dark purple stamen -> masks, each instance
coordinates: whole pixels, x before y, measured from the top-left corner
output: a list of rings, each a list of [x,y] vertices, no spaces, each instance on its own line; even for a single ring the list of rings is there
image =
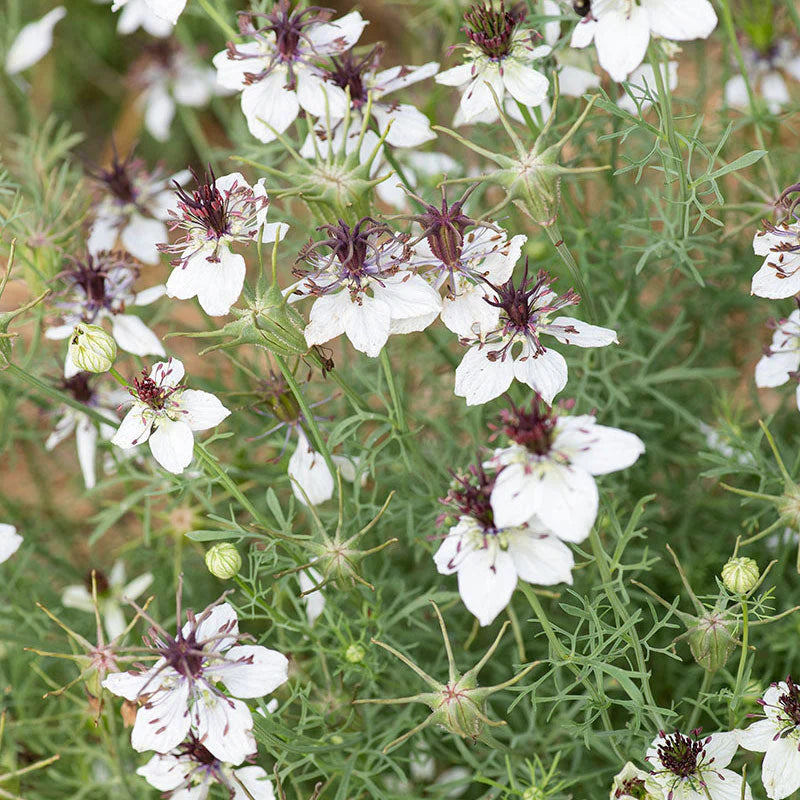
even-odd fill
[[[664,769],[679,777],[688,777],[697,773],[698,765],[705,753],[705,748],[711,738],[699,739],[700,729],[695,729],[689,737],[676,731],[672,734],[667,735],[662,732],[658,735],[665,741],[657,746],[658,757]]]
[[[487,475],[479,461],[477,464],[469,467],[467,472],[462,474],[452,473],[454,483],[445,497],[441,498],[439,502],[457,511],[460,516],[467,516],[476,520],[487,533],[496,533],[490,499],[495,479]],[[443,524],[450,515],[444,511],[437,520],[437,524]]]
[[[800,687],[792,681],[791,675],[786,678],[787,690],[778,700],[779,705],[783,711],[796,726],[800,726]]]
[[[152,378],[148,374],[146,369],[142,369],[142,378],[133,378],[134,387],[129,390],[131,394],[154,410],[160,410],[164,408],[169,397],[182,387],[164,386],[160,385]]]
[[[88,405],[94,397],[94,393],[90,386],[91,373],[84,372],[80,372],[70,378],[63,379],[61,385],[62,389],[69,392],[75,400]]]
[[[114,314],[123,313],[126,307],[119,296],[138,278],[140,271],[130,255],[121,251],[117,252],[104,251],[94,255],[87,253],[83,258],[67,257],[68,268],[58,275],[71,287],[79,287],[81,291],[82,314],[84,321],[91,323],[96,319],[98,312],[104,309]],[[110,281],[113,272],[122,269],[126,270],[124,280],[118,271],[115,282]]]
[[[360,108],[368,102],[368,93],[365,83],[365,73],[376,69],[384,48],[380,44],[375,47],[361,59],[355,59],[351,50],[340,56],[331,58],[331,65],[326,71],[328,81],[344,90],[349,90],[350,100],[352,108]]]
[[[133,159],[133,150],[121,162],[114,146],[111,166],[107,169],[100,168],[95,171],[90,171],[90,175],[106,186],[107,190],[118,200],[124,204],[136,202],[138,192],[135,187],[134,175],[143,168],[143,161]]]
[[[91,594],[93,590],[93,582],[98,597],[103,597],[108,596],[110,589],[110,583],[106,575],[100,570],[95,569],[89,571],[84,578],[84,584],[88,592]]]
[[[490,59],[499,61],[509,55],[515,30],[524,21],[526,14],[525,5],[521,2],[516,4],[507,11],[502,1],[498,9],[488,2],[483,5],[473,5],[464,15],[464,19],[467,24],[463,29],[471,43],[478,47]]]
[[[194,170],[189,168],[198,187],[190,194],[186,191],[175,181],[176,193],[179,199],[178,207],[186,219],[206,229],[209,234],[218,239],[229,232],[229,223],[226,200],[215,186],[216,180],[210,163],[203,179],[201,179]]]
[[[537,395],[531,402],[531,410],[527,411],[512,405],[511,410],[504,409],[500,413],[501,426],[492,425],[488,426],[494,431],[491,438],[495,438],[501,432],[512,441],[526,448],[532,453],[542,456],[547,455],[551,450],[558,418],[555,408],[551,408]]]

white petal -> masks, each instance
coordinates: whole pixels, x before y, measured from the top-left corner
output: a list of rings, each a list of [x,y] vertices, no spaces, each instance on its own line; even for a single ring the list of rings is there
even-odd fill
[[[538,533],[534,530],[523,530],[510,535],[508,551],[512,559],[517,573],[522,580],[537,585],[552,585],[563,582],[572,585],[571,571],[574,566],[574,560],[571,550],[559,539],[544,533]]]
[[[709,796],[717,800],[752,800],[752,794],[748,785],[743,793],[743,777],[728,769],[717,769],[715,764],[715,770],[704,774],[705,785]],[[703,795],[698,793],[698,797],[704,799]]]
[[[748,728],[736,731],[736,736],[739,746],[751,751],[764,752],[768,750],[776,736],[780,732],[780,728],[770,719],[762,719],[751,724]]]
[[[149,441],[151,452],[158,463],[169,472],[179,475],[192,462],[194,441],[191,428],[187,423],[180,421],[172,421],[163,417],[158,420],[156,429],[150,437]]]
[[[735,75],[726,82],[724,89],[725,100],[728,105],[737,108],[743,109],[749,107],[749,97],[747,89],[747,83],[743,75]]]
[[[63,591],[61,597],[61,602],[65,607],[77,609],[89,613],[94,613],[94,605],[91,595],[84,585],[68,585]]]
[[[152,584],[153,578],[153,574],[148,572],[141,575],[131,581],[122,588],[121,597],[122,600],[135,600]]]
[[[765,260],[763,267],[754,275],[751,285],[751,294],[770,299],[781,299],[791,297],[800,292],[800,256],[793,254],[780,255],[772,254]],[[772,265],[780,262],[781,273]]]
[[[441,316],[442,321],[448,329],[462,337],[468,337],[474,335],[488,334],[498,328],[500,310],[485,301],[485,297],[494,295],[493,290],[488,290],[481,284],[471,284],[463,287],[455,298],[444,298]]]
[[[735,731],[723,731],[711,734],[710,741],[706,743],[704,747],[707,759],[713,759],[714,768],[726,768],[735,754],[738,746],[737,739]]]
[[[112,641],[124,633],[126,626],[126,621],[121,608],[116,602],[110,601],[106,601],[102,614],[104,626],[110,641]]]
[[[316,299],[310,311],[309,322],[305,329],[304,334],[307,343],[310,347],[317,344],[322,344],[341,335],[344,331],[343,315],[349,309],[350,299],[347,291],[341,291],[334,294],[325,294]]]
[[[390,128],[385,141],[395,147],[417,147],[426,142],[436,138],[436,134],[432,131],[430,121],[423,113],[413,106],[407,104],[391,105],[380,104],[372,106],[372,114],[378,124],[378,129],[382,133]]]
[[[105,251],[112,250],[116,243],[119,231],[119,220],[114,214],[101,214],[99,213],[92,224],[87,242],[87,248],[90,253],[94,255],[100,252]]]
[[[558,72],[559,82],[559,89],[562,95],[573,97],[580,97],[590,90],[600,86],[601,78],[593,72],[566,64],[559,68]]]
[[[155,692],[137,712],[136,719],[131,736],[131,746],[139,752],[153,750],[164,753],[178,746],[187,736],[190,726],[188,703],[188,680],[181,678],[175,687]]]
[[[525,524],[538,510],[538,505],[541,499],[538,490],[540,479],[538,472],[535,473],[524,464],[512,463],[500,470],[497,476],[490,500],[495,522],[501,529]]]
[[[163,83],[157,83],[150,88],[143,97],[145,106],[144,124],[149,133],[158,141],[165,142],[169,139],[170,131],[175,112],[175,102]]]
[[[489,625],[508,604],[510,600],[517,583],[517,574],[511,557],[508,553],[498,549],[485,549],[475,550],[466,556],[461,563],[458,570],[458,580],[459,592],[466,608],[477,618],[481,626]]]
[[[514,363],[510,358],[491,360],[486,356],[491,350],[490,346],[480,348],[474,345],[465,354],[455,373],[455,394],[466,399],[467,405],[477,405],[485,403],[499,396],[509,388],[514,378]]]
[[[228,50],[223,50],[214,55],[212,62],[217,71],[217,82],[218,86],[228,90],[241,91],[245,85],[245,73],[258,73],[262,66],[256,58],[229,59]],[[263,55],[263,50],[258,42],[253,41],[236,45],[239,53],[255,56]]]
[[[35,64],[49,52],[52,47],[54,26],[66,15],[66,9],[62,6],[57,6],[37,21],[24,26],[14,40],[6,56],[5,69],[9,75],[17,74]]]
[[[640,64],[645,56],[650,37],[650,26],[648,13],[642,6],[632,5],[628,14],[615,9],[604,12],[598,21],[594,37],[600,64],[615,81],[622,81]]]
[[[220,400],[214,395],[204,391],[188,389],[181,392],[177,403],[185,421],[193,431],[202,431],[216,426],[232,413],[223,406]]]
[[[244,88],[241,97],[241,108],[246,117],[250,133],[265,144],[276,139],[276,132],[283,133],[296,118],[300,108],[296,93],[285,89],[286,76],[282,70],[276,70],[264,79]]]
[[[594,347],[605,346],[618,342],[617,335],[614,330],[590,324],[574,318],[561,316],[553,320],[547,327],[547,332],[554,336],[557,340],[565,344],[576,345],[582,347]]]
[[[575,28],[571,36],[570,46],[576,48],[584,48],[591,44],[594,38],[597,28],[597,22],[593,19],[587,17],[580,22]]]
[[[202,644],[203,650],[208,653],[219,653],[231,647],[236,642],[239,631],[237,613],[229,603],[225,602],[217,604],[206,610],[200,618],[194,623],[190,620],[184,623],[182,630],[183,635],[188,637],[194,628],[195,640]]]
[[[360,297],[361,303],[350,302],[343,318],[345,333],[355,349],[371,357],[377,357],[388,339],[391,321],[391,306],[376,296],[372,297],[362,294]]]
[[[461,560],[474,549],[473,540],[469,534],[474,532],[475,523],[462,517],[463,521],[455,526],[451,527],[447,535],[434,555],[433,559],[439,573],[445,575],[449,575],[458,571]]]
[[[252,698],[261,697],[273,691],[288,680],[288,659],[280,653],[262,646],[252,645],[242,645],[230,648],[225,655],[225,664],[221,671],[222,681],[232,695],[241,698]]]
[[[641,439],[633,433],[610,427],[595,424],[593,416],[561,418],[565,421],[557,423],[556,434],[553,449],[568,459],[570,463],[593,475],[607,474],[630,467],[645,451],[645,446]]]
[[[538,392],[544,401],[550,404],[555,396],[563,389],[567,382],[567,365],[562,355],[556,351],[548,349],[535,355],[527,345],[513,363],[513,371],[516,378]]]
[[[292,480],[292,489],[296,498],[304,504],[317,505],[328,500],[333,496],[334,480],[322,456],[313,449],[303,433],[299,431],[298,440],[298,446],[290,458],[288,466],[288,473]]]
[[[326,54],[334,55],[350,49],[357,42],[368,22],[357,11],[353,11],[336,20],[311,26],[305,30],[308,39],[308,43],[317,55]]]
[[[439,73],[435,78],[436,82],[443,85],[458,87],[462,86],[467,83],[472,79],[472,64],[468,62]]]
[[[717,25],[717,17],[710,2],[706,0],[642,0],[642,5],[647,11],[650,27],[653,33],[664,38],[681,41],[708,37]]]
[[[88,417],[82,416],[76,427],[76,443],[79,463],[86,489],[92,489],[96,484],[96,474],[95,465],[98,431],[94,424]]]
[[[16,533],[16,528],[10,524],[0,523],[0,563],[6,561],[17,551],[23,540],[22,536]]]
[[[310,591],[322,581],[322,575],[312,568],[302,571],[298,575],[301,592],[310,592],[302,598],[305,605],[307,618],[310,625],[313,625],[316,620],[323,612],[326,604],[326,600],[322,590]]]
[[[192,713],[192,726],[207,749],[221,761],[236,765],[256,751],[256,744],[252,734],[252,716],[249,709],[242,701],[203,691],[197,698]]]
[[[137,316],[130,314],[119,314],[112,317],[112,334],[119,347],[126,352],[141,356],[149,355],[166,356],[165,351],[157,335]]]
[[[774,800],[780,800],[788,797],[800,788],[800,753],[797,748],[797,743],[794,737],[788,736],[774,740],[767,749],[762,765],[762,781],[768,797]]]
[[[534,68],[513,60],[507,60],[504,65],[502,80],[509,93],[519,102],[528,107],[534,107],[539,105],[546,99],[549,87],[549,82],[546,76]]]
[[[380,96],[387,94],[434,76],[438,71],[440,65],[436,62],[429,62],[424,65],[415,67],[402,66],[395,66],[379,72],[375,75],[374,82],[376,86],[380,88]]]
[[[233,794],[230,800],[274,800],[274,792],[271,783],[268,779],[265,770],[257,766],[247,766],[233,771]]]
[[[586,539],[596,519],[599,501],[597,488],[594,478],[588,473],[576,467],[553,466],[542,474],[538,489],[540,500],[537,504],[536,513],[541,522],[557,536],[568,542],[579,543]]]
[[[139,403],[130,409],[115,432],[111,439],[111,443],[125,450],[144,442],[149,438],[151,429],[151,417]]]
[[[779,386],[789,381],[789,373],[797,371],[800,366],[800,350],[781,351],[762,356],[755,368],[755,383],[758,388],[771,388]]]
[[[166,287],[163,283],[135,293],[133,304],[139,306],[145,306],[150,304],[163,297],[166,293]]]
[[[238,300],[242,290],[246,273],[246,266],[244,258],[239,254],[232,253],[225,247],[221,247],[219,251],[219,261],[213,262],[205,260],[204,281],[197,286],[197,297],[202,308],[210,316],[222,316],[228,314],[232,305]]]
[[[168,234],[166,224],[159,220],[147,218],[134,212],[128,225],[122,230],[121,235],[122,244],[127,251],[136,258],[146,264],[154,265],[159,263],[160,255],[156,245],[168,241]]]
[[[171,754],[155,754],[147,763],[136,770],[137,774],[145,778],[149,784],[160,791],[170,791],[175,789],[183,783],[189,771],[191,765]]]
[[[145,0],[146,4],[154,14],[160,18],[168,21],[173,25],[177,23],[178,18],[184,9],[187,0]]]
[[[413,320],[415,324],[402,330],[405,333],[423,329],[441,312],[442,306],[441,296],[421,276],[408,273],[399,273],[383,280],[383,286],[375,285],[374,297],[387,303],[390,309],[392,322]],[[393,332],[398,332],[393,327]]]
[[[109,674],[101,685],[115,695],[120,696],[132,702],[137,701],[142,693],[154,693],[161,686],[157,672],[165,665],[162,659],[150,669],[144,672],[134,672],[128,671]],[[178,674],[168,667],[166,676],[162,670],[161,677],[170,680]]]
[[[346,114],[347,106],[347,96],[341,88],[329,82],[324,81],[321,77],[306,69],[300,72],[297,81],[296,97],[301,107],[312,116],[324,119],[329,115],[333,119],[341,119]]]
[[[464,92],[460,105],[460,109],[463,113],[466,122],[473,122],[483,113],[487,111],[495,113],[497,108],[495,98],[502,104],[505,92],[505,88],[497,64],[491,63],[479,69],[475,77]]]
[[[150,376],[160,386],[176,387],[182,380],[185,374],[185,370],[182,363],[179,359],[170,357],[167,362],[157,362],[151,367]]]

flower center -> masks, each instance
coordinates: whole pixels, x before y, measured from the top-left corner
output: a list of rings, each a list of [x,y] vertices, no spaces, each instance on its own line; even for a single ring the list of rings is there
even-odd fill
[[[667,736],[662,735],[665,743],[657,745],[657,753],[662,765],[668,771],[679,777],[689,777],[697,772],[699,762],[704,754],[708,739],[700,740],[676,732]]]
[[[556,426],[558,419],[553,408],[548,407],[538,396],[532,400],[530,411],[525,411],[520,408],[514,407],[510,410],[501,410],[501,430],[511,440],[524,447],[530,452],[540,456],[547,455],[551,450],[554,438]]]
[[[94,569],[88,572],[84,579],[84,584],[91,595],[93,586],[93,573],[94,575],[94,584],[96,588],[97,597],[107,597],[110,593],[110,583],[107,576],[102,571]]]
[[[175,182],[178,206],[185,219],[205,230],[209,236],[218,239],[229,232],[229,218],[226,200],[215,184],[216,180],[210,164],[202,181],[192,169],[192,174],[197,184],[197,188],[190,195]]]
[[[789,690],[778,699],[778,703],[784,712],[794,724],[796,726],[800,726],[800,687],[792,681],[791,677],[788,677],[786,683]]]
[[[94,393],[89,385],[90,373],[84,372],[80,372],[68,379],[64,379],[62,383],[63,389],[71,394],[76,401],[87,404],[92,400]],[[98,582],[100,573],[98,571]]]
[[[330,82],[344,90],[349,90],[350,101],[353,108],[360,108],[368,102],[368,92],[365,83],[365,73],[376,68],[383,51],[383,45],[378,45],[360,60],[356,60],[350,51],[338,57],[331,57],[331,66],[327,71],[327,75]]]
[[[205,655],[196,641],[193,629],[185,639],[180,631],[177,637],[171,640],[163,647],[159,649],[167,664],[180,674],[188,678],[195,678],[202,674]]]
[[[133,396],[154,410],[163,410],[170,396],[176,392],[180,387],[163,386],[150,377],[144,368],[142,371],[142,378],[133,378],[134,386],[130,391]]]
[[[207,748],[190,732],[190,738],[179,747],[181,755],[188,756],[191,760],[200,765],[209,766],[214,766],[218,764],[218,759],[209,752]]]
[[[423,227],[423,235],[435,257],[448,267],[451,273],[460,267],[464,242],[464,233],[467,228],[475,224],[475,220],[463,213],[463,206],[475,187],[471,187],[456,203],[449,206],[443,192],[440,208],[426,203],[424,214],[415,215],[411,218]],[[451,291],[456,288],[451,285]]]
[[[490,2],[483,5],[474,5],[463,15],[467,26],[463,29],[471,43],[477,47],[490,59],[500,61],[511,53],[514,32],[519,24],[525,19],[526,13],[523,3],[515,4],[510,10],[506,10],[502,0],[499,9],[494,8]]]
[[[477,522],[485,533],[495,534],[496,531],[490,499],[495,479],[488,476],[479,462],[477,465],[471,466],[467,472],[461,475],[453,473],[453,484],[445,497],[440,499],[440,503],[455,509],[460,516],[468,516]],[[445,511],[437,521],[441,524],[448,516]]]
[[[132,204],[136,202],[138,192],[135,186],[135,175],[141,167],[141,162],[133,160],[133,153],[129,154],[124,160],[120,161],[117,153],[114,151],[111,165],[109,169],[101,169],[92,175],[106,186],[107,190],[122,204]]]
[[[645,784],[644,780],[637,778],[631,778],[624,781],[620,787],[615,790],[614,798],[631,797],[636,800],[644,800],[647,796]]]

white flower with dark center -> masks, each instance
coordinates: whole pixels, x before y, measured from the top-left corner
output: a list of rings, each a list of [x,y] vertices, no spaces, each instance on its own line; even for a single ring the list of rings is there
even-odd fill
[[[423,278],[407,268],[408,250],[406,239],[392,234],[386,226],[365,217],[352,228],[342,221],[335,225],[325,225],[319,228],[331,234],[328,239],[308,243],[297,260],[304,260],[312,269],[295,267],[295,274],[302,279],[294,288],[295,296],[312,295],[316,297],[305,332],[306,343],[310,346],[322,344],[345,333],[355,348],[371,357],[377,357],[391,334],[402,334],[423,330],[439,315],[442,307],[439,295]],[[317,251],[324,248],[330,249],[330,254],[322,255]]]
[[[96,484],[96,468],[95,464],[98,436],[107,441],[112,437],[119,420],[114,410],[127,398],[127,393],[121,390],[111,391],[96,389],[90,386],[91,373],[80,372],[64,381],[63,389],[71,394],[74,399],[99,413],[108,419],[109,423],[97,425],[90,416],[70,406],[60,406],[57,412],[59,416],[55,428],[45,443],[45,449],[49,452],[74,433],[77,447],[78,459],[86,489],[92,489]]]
[[[615,776],[610,794],[610,800],[663,800],[663,793],[650,774],[638,768],[632,763],[628,762],[619,773]]]
[[[466,50],[466,62],[435,76],[438,83],[459,88],[462,93],[460,104],[461,117],[466,124],[474,121],[491,122],[498,118],[496,102],[503,105],[507,94],[524,106],[538,106],[546,99],[549,86],[548,77],[533,67],[533,62],[549,54],[552,50],[548,44],[535,45],[539,33],[521,27],[526,15],[523,4],[517,4],[507,11],[502,1],[497,9],[490,3],[471,6],[464,16],[466,33],[469,43],[461,46]]]
[[[260,240],[267,243],[283,238],[289,227],[284,223],[266,223],[269,201],[262,178],[252,188],[240,173],[232,173],[216,179],[210,167],[203,181],[195,175],[198,186],[191,194],[179,188],[177,211],[171,211],[171,229],[183,229],[185,235],[175,243],[161,246],[162,251],[179,254],[170,261],[175,268],[167,281],[167,295],[184,300],[196,296],[203,310],[211,316],[225,316],[240,296],[246,275],[245,258],[231,251],[231,246]]]
[[[100,325],[103,319],[109,319],[114,340],[121,349],[138,356],[152,355],[165,356],[165,351],[158,337],[137,315],[126,313],[131,306],[148,305],[164,295],[166,289],[162,284],[137,292],[132,289],[140,274],[140,270],[126,253],[102,251],[94,255],[88,254],[84,259],[70,258],[68,268],[61,275],[68,287],[56,304],[61,314],[61,324],[48,328],[45,333],[47,338],[56,340],[69,339],[75,326],[82,323]],[[70,378],[80,372],[67,353],[65,364],[65,377]]]
[[[262,142],[271,142],[292,124],[301,108],[313,117],[341,119],[345,114],[347,100],[344,90],[328,81],[321,66],[321,59],[343,54],[356,43],[367,23],[358,12],[352,12],[337,20],[328,21],[330,12],[315,6],[299,9],[293,6],[289,0],[278,0],[270,13],[239,14],[241,33],[254,39],[243,44],[228,43],[227,49],[215,55],[213,62],[218,72],[218,84],[224,88],[241,92],[241,105],[251,133]],[[256,21],[265,22],[258,28]]]
[[[651,765],[651,780],[660,786],[664,793],[664,797],[673,800],[753,800],[751,790],[744,783],[742,776],[727,768],[737,749],[736,732],[720,732],[703,737],[698,728],[688,735],[676,732],[669,734],[661,732],[648,749],[646,759]]]
[[[461,339],[469,348],[456,370],[455,381],[455,394],[466,399],[467,405],[483,404],[506,392],[515,378],[526,384],[548,403],[566,386],[568,373],[565,359],[559,352],[545,347],[540,340],[541,334],[549,334],[562,343],[584,347],[606,346],[618,342],[615,331],[565,316],[552,316],[563,308],[580,303],[580,297],[571,290],[559,297],[550,289],[553,279],[543,270],[534,278],[529,277],[527,258],[525,272],[519,287],[515,287],[511,279],[501,286],[490,285],[495,294],[494,298],[484,297],[482,301],[499,310],[499,319],[496,329]]]
[[[425,207],[424,213],[411,217],[424,229],[415,246],[410,263],[421,271],[437,290],[446,287],[441,316],[443,322],[450,330],[462,337],[485,336],[498,329],[500,322],[500,308],[496,304],[498,293],[493,287],[509,282],[527,236],[518,235],[509,240],[504,230],[494,226],[479,225],[463,212],[463,206],[471,190],[449,207],[443,193],[441,207],[426,204],[421,198],[414,198]]]
[[[165,221],[175,198],[169,187],[170,180],[184,181],[188,173],[180,173],[170,178],[164,178],[159,170],[147,172],[142,161],[132,159],[131,154],[121,163],[115,152],[111,168],[98,171],[92,174],[103,186],[106,193],[95,208],[87,246],[91,254],[114,250],[118,240],[126,251],[143,263],[154,265],[159,263],[158,243],[166,241],[168,233]]]
[[[5,64],[5,70],[7,74],[14,75],[27,69],[35,64],[49,52],[52,47],[54,29],[56,24],[67,15],[66,9],[62,6],[58,6],[46,14],[40,19],[23,27],[12,43],[6,55]]]
[[[151,584],[153,580],[152,573],[147,572],[128,582],[126,578],[125,563],[119,560],[113,566],[108,576],[97,570],[90,571],[84,583],[66,586],[61,597],[64,606],[94,614],[96,609],[92,596],[93,574],[97,600],[97,608],[102,618],[110,642],[122,634],[127,626],[121,604],[127,600],[136,600]]]
[[[457,572],[459,592],[466,607],[479,621],[482,626],[489,625],[508,604],[519,579],[537,585],[572,584],[573,556],[568,547],[533,518],[521,524],[508,527],[496,526],[490,500],[495,482],[480,466],[472,468],[469,474],[455,477],[456,482],[442,502],[455,509],[458,515],[456,524],[450,528],[434,558],[438,571],[446,576]]]
[[[206,800],[212,786],[219,784],[228,790],[231,800],[274,800],[273,788],[264,769],[258,766],[246,766],[237,768],[216,758],[196,737],[190,734],[189,738],[169,753],[155,755],[136,772],[155,788],[166,793],[163,797],[175,800]]]
[[[140,704],[131,736],[132,747],[137,751],[154,750],[160,753],[168,753],[178,747],[192,734],[209,753],[221,762],[236,766],[257,750],[252,731],[253,721],[250,709],[240,698],[262,697],[285,683],[288,677],[288,661],[282,654],[262,646],[236,644],[243,636],[239,633],[236,612],[227,602],[207,607],[199,616],[187,611],[188,620],[175,637],[154,623],[150,634],[153,652],[160,657],[154,665],[140,670],[111,674],[103,682],[103,686],[113,693]]]
[[[331,84],[349,92],[352,128],[361,129],[363,111],[371,97],[370,111],[381,135],[388,131],[385,141],[393,147],[416,147],[435,138],[428,118],[413,105],[383,100],[386,95],[434,76],[438,71],[439,63],[431,62],[418,67],[398,66],[378,71],[378,64],[383,51],[383,45],[377,45],[366,55],[357,60],[350,51],[333,58],[325,71],[325,79]],[[331,113],[321,117],[326,126],[317,132],[323,137],[343,120],[344,114],[336,116]]]
[[[170,41],[156,43],[146,48],[144,53],[132,67],[132,84],[142,92],[137,102],[144,110],[144,124],[149,133],[157,140],[163,142],[168,141],[177,104],[196,108],[205,106],[216,92],[216,74],[213,68],[204,65],[196,60],[187,52]]]
[[[615,81],[623,81],[641,64],[645,56],[651,36],[661,37],[674,41],[683,41],[708,38],[717,25],[717,17],[710,0],[592,0],[589,13],[575,28],[571,41],[572,47],[583,48],[594,42],[600,64]]]
[[[761,770],[762,780],[768,799],[781,800],[794,794],[800,787],[800,688],[788,676],[786,681],[770,685],[760,702],[766,717],[755,722],[745,729],[735,732],[739,745],[747,750],[765,753]]]
[[[487,465],[498,471],[491,495],[491,505],[495,524],[500,527],[522,525],[534,516],[553,534],[564,541],[578,543],[586,539],[596,518],[598,509],[598,492],[595,477],[630,467],[646,449],[637,435],[619,429],[598,425],[592,415],[567,416],[535,399],[529,412],[518,409],[501,412],[502,431],[512,444],[496,450]]]
[[[760,388],[771,388],[779,386],[793,378],[797,378],[800,367],[800,310],[794,309],[788,318],[777,320],[772,320],[770,326],[775,329],[771,345],[764,350],[764,354],[756,365],[755,374],[756,385]],[[797,404],[800,409],[800,385],[797,387]]]
[[[754,251],[756,255],[765,257],[763,265],[753,277],[751,285],[751,294],[770,299],[781,299],[791,297],[800,292],[800,222],[794,214],[794,208],[798,201],[794,200],[788,205],[792,221],[783,221],[776,226],[764,220],[765,230],[756,232],[753,243]],[[800,183],[787,188],[779,201],[785,205],[790,195],[795,194],[800,188]]]
[[[17,530],[15,526],[4,523],[0,523],[0,563],[3,563],[16,553],[24,538],[16,532]]]
[[[800,80],[800,57],[795,46],[788,40],[782,38],[773,44],[764,53],[753,47],[744,45],[742,51],[747,77],[741,74],[736,74],[727,81],[724,88],[725,100],[728,105],[740,109],[750,109],[750,102],[747,86],[748,79],[752,89],[763,98],[770,113],[778,114],[791,100],[785,79],[786,74],[795,80]]]
[[[214,395],[204,391],[186,389],[181,383],[184,376],[184,366],[179,360],[171,358],[166,362],[155,363],[148,376],[146,369],[142,371],[142,378],[134,378],[134,385],[130,390],[133,399],[131,407],[111,440],[116,445],[126,450],[148,441],[154,458],[164,469],[179,475],[192,461],[195,432],[215,427],[231,413]]]

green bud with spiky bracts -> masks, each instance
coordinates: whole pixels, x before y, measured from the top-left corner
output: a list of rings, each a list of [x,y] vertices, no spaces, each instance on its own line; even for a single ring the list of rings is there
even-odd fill
[[[409,667],[427,683],[432,690],[408,697],[389,699],[363,699],[354,701],[355,704],[383,704],[416,703],[427,705],[431,711],[425,721],[384,747],[382,752],[387,753],[422,729],[435,724],[456,735],[474,742],[490,739],[487,728],[505,725],[505,721],[493,721],[487,717],[487,700],[492,695],[515,684],[540,662],[533,662],[507,681],[491,687],[481,687],[478,683],[478,674],[496,650],[509,623],[504,624],[490,648],[475,666],[463,674],[457,670],[447,630],[438,606],[431,601],[439,623],[448,659],[449,675],[446,683],[441,683],[430,676],[396,649],[380,641],[371,641],[389,652]]]

